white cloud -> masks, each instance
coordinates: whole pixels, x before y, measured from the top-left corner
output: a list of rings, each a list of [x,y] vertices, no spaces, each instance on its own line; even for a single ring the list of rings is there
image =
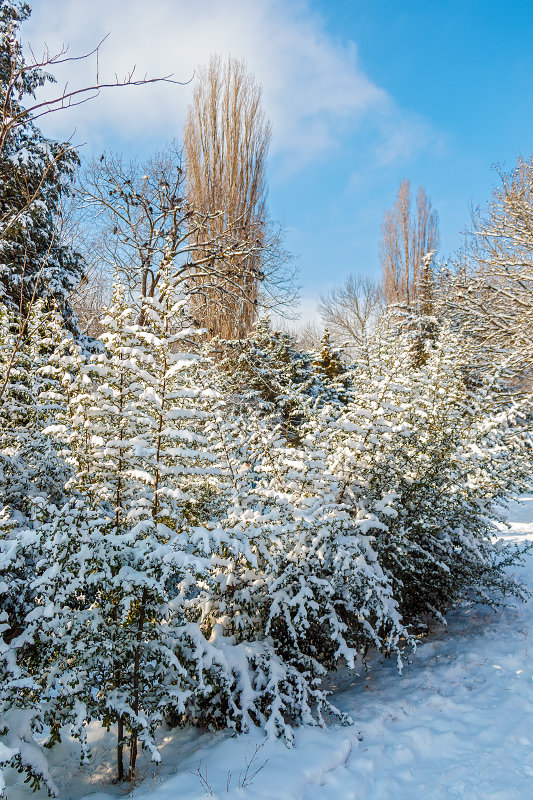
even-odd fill
[[[68,41],[72,55],[88,50],[109,31],[111,35],[103,47],[99,62],[100,76],[108,79],[123,74],[135,64],[137,74],[164,75],[172,72],[177,80],[188,80],[198,64],[205,63],[213,52],[244,58],[263,87],[265,110],[273,125],[273,150],[287,162],[304,163],[338,145],[342,134],[356,131],[363,122],[371,120],[381,126],[383,154],[399,149],[393,120],[399,114],[388,94],[373,83],[359,65],[355,43],[341,44],[326,33],[322,19],[313,13],[305,0],[155,0],[48,0],[34,3],[32,18],[21,33],[38,48],[44,40],[53,51]],[[75,142],[88,141],[97,148],[117,137],[134,142],[149,138],[163,141],[179,136],[192,87],[161,84],[144,87],[109,90],[94,101],[46,120],[48,135],[67,136],[76,128]],[[94,80],[94,60],[91,67],[87,62],[75,62],[54,71],[57,77],[83,86]],[[401,152],[406,150],[411,123],[403,119]],[[417,147],[417,126],[411,131],[412,147]]]
[[[404,113],[392,103],[387,113],[379,124],[380,141],[376,148],[377,164],[383,166],[400,161],[408,161],[420,151],[430,147],[436,152],[441,154],[446,151],[446,145],[445,138],[426,120],[418,115]]]

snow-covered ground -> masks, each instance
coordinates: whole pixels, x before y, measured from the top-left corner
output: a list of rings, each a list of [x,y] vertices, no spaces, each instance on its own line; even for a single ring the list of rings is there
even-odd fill
[[[343,672],[333,677],[336,704],[356,721],[352,727],[332,726],[326,729],[306,728],[297,730],[293,750],[278,741],[265,741],[259,733],[232,738],[189,730],[163,735],[161,767],[141,766],[143,780],[133,793],[135,800],[203,800],[210,797],[231,799],[270,800],[429,800],[445,798],[472,800],[524,800],[533,796],[533,602],[495,612],[482,607],[460,609],[450,615],[448,628],[440,628],[420,644],[415,657],[399,677],[393,662],[375,658],[371,671],[360,679]],[[74,756],[67,759],[68,744],[62,745],[55,755],[54,776],[65,799],[91,794],[91,800],[110,800],[125,795],[126,789],[109,784],[110,741],[106,734],[93,729],[90,736],[98,742],[93,767],[79,771]],[[501,533],[507,541],[533,541],[533,495],[510,509],[511,529]],[[30,793],[18,780],[8,792],[11,800],[29,800]],[[533,553],[521,573],[523,581],[533,590]]]

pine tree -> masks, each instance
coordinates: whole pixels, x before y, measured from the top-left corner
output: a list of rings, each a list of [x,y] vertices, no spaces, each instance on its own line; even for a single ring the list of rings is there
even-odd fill
[[[350,375],[344,363],[342,350],[333,346],[329,331],[325,330],[321,340],[321,349],[315,353],[314,368],[320,377],[324,387],[321,393],[321,402],[326,403],[333,403],[337,405],[346,403],[349,392]]]
[[[297,442],[299,437],[299,426],[305,415],[305,407],[317,401],[324,391],[320,381],[312,366],[312,356],[297,351],[289,334],[272,330],[269,318],[262,318],[257,322],[248,338],[232,341],[213,339],[206,351],[215,359],[219,378],[218,382],[221,390],[249,408],[258,408],[271,428],[277,427],[288,441]]]
[[[84,268],[82,257],[61,241],[60,220],[63,199],[68,196],[72,179],[80,160],[71,145],[46,139],[32,120],[24,120],[24,97],[34,97],[37,90],[47,82],[54,80],[49,74],[25,64],[18,32],[19,25],[30,16],[30,7],[25,3],[20,4],[9,0],[2,0],[0,7],[0,96],[7,135],[0,149],[0,301],[25,315],[35,297],[41,297],[54,304],[73,328],[72,312],[68,302],[69,295],[79,282]],[[7,121],[17,118],[19,124],[8,126]]]

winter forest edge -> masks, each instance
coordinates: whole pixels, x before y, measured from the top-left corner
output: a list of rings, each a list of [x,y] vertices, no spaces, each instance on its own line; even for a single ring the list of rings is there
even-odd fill
[[[486,214],[475,218],[474,244],[455,262],[437,262],[438,223],[424,192],[419,191],[413,223],[407,181],[383,224],[383,285],[370,287],[356,281],[322,300],[323,319],[330,329],[313,337],[276,329],[267,314],[290,302],[295,284],[279,230],[266,211],[265,162],[271,130],[260,109],[261,93],[240,61],[214,59],[200,76],[184,135],[184,153],[173,145],[144,166],[107,154],[84,170],[72,145],[44,138],[38,119],[77,99],[76,93],[42,104],[38,92],[52,80],[54,56],[34,64],[25,61],[18,28],[30,14],[27,5],[0,0],[0,62],[3,114],[0,138],[0,765],[25,773],[31,786],[58,794],[46,755],[64,736],[76,739],[82,761],[91,763],[87,726],[95,721],[114,733],[114,779],[134,784],[139,750],[160,762],[157,733],[162,725],[242,732],[258,729],[291,745],[298,725],[351,724],[323,683],[340,665],[363,675],[368,652],[379,651],[401,667],[433,624],[462,602],[526,601],[528,592],[510,568],[524,560],[525,548],[497,540],[507,503],[532,488],[531,402],[533,251],[533,160],[522,159],[496,190]],[[225,126],[224,159],[203,148],[201,132]],[[255,158],[225,169],[252,133]],[[403,207],[409,256],[402,257],[397,239]]]

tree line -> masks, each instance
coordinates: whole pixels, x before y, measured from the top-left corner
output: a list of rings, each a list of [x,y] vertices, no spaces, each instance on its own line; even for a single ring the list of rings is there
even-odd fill
[[[445,316],[453,327],[467,337],[471,348],[490,362],[512,368],[516,387],[531,387],[533,326],[532,312],[533,264],[533,158],[520,157],[516,167],[507,172],[498,169],[500,185],[496,187],[486,208],[472,208],[471,228],[464,236],[464,245],[457,254],[443,258],[438,255],[439,241],[438,216],[422,186],[418,188],[414,208],[410,182],[407,178],[401,182],[393,207],[384,213],[379,250],[382,269],[381,281],[350,275],[344,284],[323,295],[319,307],[323,323],[338,342],[358,343],[373,332],[377,320],[386,309],[395,306],[414,309]],[[316,339],[317,331],[310,330],[311,340]]]

